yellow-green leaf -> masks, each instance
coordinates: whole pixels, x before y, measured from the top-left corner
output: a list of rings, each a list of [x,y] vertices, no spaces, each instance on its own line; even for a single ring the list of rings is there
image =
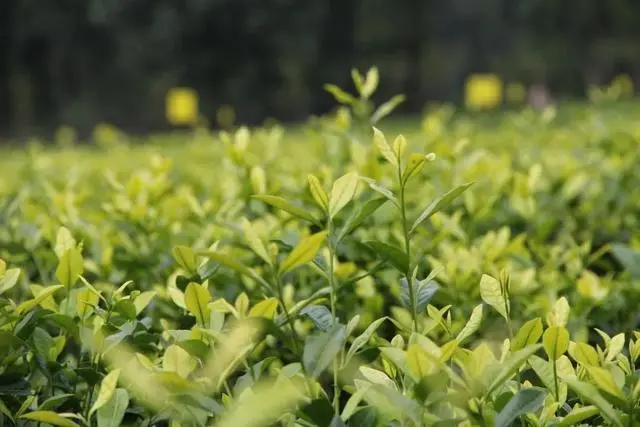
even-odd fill
[[[543,327],[541,318],[536,318],[527,322],[519,329],[511,343],[511,350],[516,351],[529,345],[536,344],[542,335],[543,333]]]
[[[387,141],[385,135],[380,130],[373,126],[373,140],[375,145],[381,154],[388,162],[398,168],[398,161],[393,150],[391,146]]]
[[[58,279],[64,286],[69,287],[73,286],[83,272],[84,271],[83,260],[82,256],[79,250],[75,248],[71,248],[66,251],[60,259],[59,264],[56,270],[55,274]]]
[[[185,305],[188,311],[195,316],[198,324],[204,327],[208,327],[210,315],[208,304],[211,300],[211,295],[208,289],[204,286],[194,282],[188,283],[184,296]]]
[[[613,376],[608,370],[596,366],[592,366],[587,368],[590,375],[594,383],[602,390],[624,401],[627,399],[624,394],[617,385]]]
[[[599,366],[600,362],[598,355],[596,351],[593,347],[588,344],[584,343],[574,343],[569,346],[569,355],[575,360],[583,365],[588,366]]]
[[[309,262],[313,260],[317,253],[320,249],[327,235],[326,230],[312,235],[302,240],[283,261],[280,267],[280,274],[283,274]]]
[[[59,260],[60,260],[67,250],[76,248],[76,242],[71,233],[66,227],[63,226],[58,229],[56,236],[56,240],[54,250]]]
[[[271,260],[265,246],[260,237],[256,231],[251,223],[244,217],[242,220],[242,227],[244,232],[244,236],[248,243],[250,248],[264,261],[271,266]]]
[[[78,291],[76,298],[76,309],[77,313],[81,320],[86,320],[93,312],[95,306],[99,303],[99,298],[90,288],[86,288]]]
[[[483,301],[494,308],[498,313],[508,321],[507,307],[508,301],[503,295],[499,281],[493,277],[485,274],[483,274],[480,283],[480,291]]]
[[[360,92],[362,97],[368,99],[374,92],[377,88],[379,83],[379,72],[377,67],[371,67],[367,72],[364,83]]]
[[[287,212],[302,219],[304,219],[313,223],[318,223],[318,220],[310,213],[306,210],[293,204],[285,199],[281,197],[272,195],[260,194],[251,197],[262,201],[270,205]]]
[[[565,327],[568,321],[570,309],[567,299],[563,297],[557,300],[554,304],[553,308],[547,315],[547,322],[549,326],[560,326]]]
[[[49,297],[55,292],[60,289],[64,288],[64,285],[56,285],[47,287],[34,298],[26,301],[21,304],[16,308],[16,312],[19,314],[29,310],[39,305],[43,301]]]
[[[337,179],[333,185],[329,197],[329,216],[332,218],[354,198],[360,178],[356,172],[350,172]]]
[[[620,333],[613,337],[612,337],[607,346],[607,350],[606,361],[613,361],[616,357],[622,350],[624,348],[625,338],[625,333]]]
[[[78,425],[70,420],[61,416],[55,412],[51,411],[34,411],[20,416],[21,419],[27,419],[33,421],[42,422],[50,424],[54,426],[63,427],[78,427]]]
[[[316,202],[323,210],[323,211],[328,212],[329,208],[329,200],[328,195],[319,180],[315,175],[309,174],[308,179],[309,188],[312,196]]]
[[[610,420],[615,425],[618,427],[623,427],[624,425],[618,413],[604,397],[598,392],[597,388],[590,384],[579,380],[576,378],[563,378],[563,381],[567,383],[569,387],[575,391],[584,400],[591,403],[599,408],[601,414]]]
[[[196,256],[194,252],[190,247],[180,245],[173,248],[172,253],[178,265],[192,275],[196,272],[197,268]]]
[[[405,151],[407,144],[406,138],[401,134],[398,134],[394,140],[393,145],[393,151],[397,159],[400,161]]]
[[[137,296],[134,301],[134,305],[136,309],[136,314],[140,314],[156,295],[156,292],[152,291],[146,291]]]
[[[406,181],[420,171],[427,160],[425,155],[420,153],[412,153],[409,157],[408,162],[403,173],[403,180]]]
[[[178,345],[175,344],[168,347],[165,351],[162,361],[163,371],[174,372],[182,378],[186,379],[189,375],[197,366],[197,361],[188,352]]]
[[[263,317],[274,320],[278,304],[277,299],[272,297],[265,300],[261,301],[253,306],[249,312],[249,317]]]
[[[417,344],[411,344],[408,348],[406,354],[407,365],[416,378],[420,379],[432,373],[435,367],[434,363],[422,348]]]
[[[550,360],[555,360],[557,359],[566,352],[569,346],[569,333],[563,326],[551,326],[544,332],[543,339],[543,346]]]
[[[456,342],[461,343],[467,338],[477,331],[481,325],[483,310],[483,306],[484,305],[480,304],[474,308],[471,315],[469,319],[463,328],[456,337]]]
[[[102,380],[98,396],[96,400],[90,410],[89,415],[90,416],[98,409],[108,402],[111,398],[116,388],[117,383],[121,370],[119,369],[115,369],[107,375]]]

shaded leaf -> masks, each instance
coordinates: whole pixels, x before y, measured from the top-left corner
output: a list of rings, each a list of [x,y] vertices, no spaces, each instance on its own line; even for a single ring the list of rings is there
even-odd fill
[[[500,412],[496,418],[494,426],[497,427],[507,427],[523,414],[537,412],[543,405],[546,394],[544,390],[532,387],[520,390],[517,394],[512,397],[506,405]]]
[[[309,375],[316,377],[320,375],[332,362],[342,348],[346,338],[344,325],[336,325],[328,331],[315,334],[310,336],[306,339],[303,354],[303,363]]]

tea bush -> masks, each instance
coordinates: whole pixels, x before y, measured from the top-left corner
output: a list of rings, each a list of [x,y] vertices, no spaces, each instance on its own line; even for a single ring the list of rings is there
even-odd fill
[[[143,145],[113,130],[95,134],[96,147],[43,148],[33,143],[26,152],[3,152],[0,177],[0,410],[2,425],[100,426],[475,426],[640,425],[640,379],[635,368],[640,351],[637,310],[640,287],[638,216],[640,209],[639,125],[634,121],[636,106],[607,103],[502,113],[500,117],[459,115],[447,107],[429,110],[418,127],[382,122],[404,98],[400,96],[378,106],[371,101],[379,80],[374,68],[364,75],[353,72],[356,95],[329,84],[327,88],[341,105],[336,113],[287,131],[277,126],[149,137]]]

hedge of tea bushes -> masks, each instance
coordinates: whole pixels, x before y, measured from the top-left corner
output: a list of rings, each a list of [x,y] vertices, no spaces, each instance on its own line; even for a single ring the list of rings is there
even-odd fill
[[[462,115],[446,107],[430,110],[417,123],[397,125],[384,118],[400,100],[395,98],[379,107],[372,103],[375,75],[361,76],[356,96],[330,87],[342,107],[295,130],[275,126],[152,136],[141,142],[117,132],[93,138],[94,146],[45,147],[34,143],[23,151],[6,151],[0,162],[0,407],[4,425],[273,425],[514,425],[636,425],[640,385],[636,376],[640,249],[637,233],[640,203],[639,125],[634,122],[635,105],[586,105],[503,113],[497,117]]]

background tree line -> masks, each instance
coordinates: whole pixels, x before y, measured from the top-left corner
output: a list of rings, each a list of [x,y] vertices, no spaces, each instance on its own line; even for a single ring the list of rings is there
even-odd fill
[[[222,104],[233,105],[241,122],[258,123],[270,116],[283,121],[304,119],[311,113],[322,113],[332,106],[332,100],[321,88],[326,81],[349,86],[349,69],[378,65],[382,78],[379,96],[386,97],[399,92],[408,94],[404,112],[419,112],[427,101],[460,101],[465,77],[472,72],[497,72],[506,80],[547,84],[555,95],[582,96],[587,83],[604,83],[618,73],[628,73],[638,82],[640,75],[640,2],[634,0],[183,0],[24,0],[0,1],[0,130],[11,135],[49,131],[62,123],[86,130],[102,120],[131,131],[160,130],[164,125],[164,96],[169,88],[182,85],[193,87],[200,93],[202,112],[211,118]]]

